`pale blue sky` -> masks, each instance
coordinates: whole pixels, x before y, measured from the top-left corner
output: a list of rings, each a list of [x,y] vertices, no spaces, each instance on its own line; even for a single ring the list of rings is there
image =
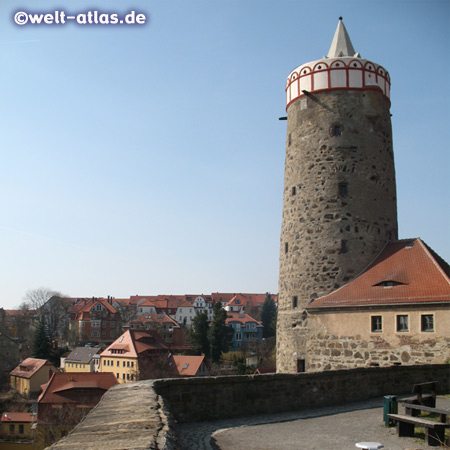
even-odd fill
[[[18,307],[26,290],[45,286],[73,296],[116,296],[224,292],[277,292],[286,123],[277,120],[285,114],[284,86],[287,75],[294,67],[326,55],[341,14],[356,51],[389,70],[392,80],[392,108],[400,238],[419,237],[450,262],[449,107],[449,2],[436,0],[374,1],[191,0],[51,1],[23,0],[19,2],[0,2],[0,53],[1,75],[0,118],[1,179],[0,262],[0,307]],[[146,26],[17,26],[12,19],[15,11],[48,12],[57,9],[72,15],[89,10],[124,13],[135,9],[148,15]]]

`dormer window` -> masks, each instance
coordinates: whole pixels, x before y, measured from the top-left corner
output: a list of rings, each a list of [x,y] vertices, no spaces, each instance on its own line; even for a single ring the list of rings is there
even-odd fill
[[[405,283],[393,280],[385,280],[373,286],[379,286],[387,288],[390,288],[395,286],[404,285]]]

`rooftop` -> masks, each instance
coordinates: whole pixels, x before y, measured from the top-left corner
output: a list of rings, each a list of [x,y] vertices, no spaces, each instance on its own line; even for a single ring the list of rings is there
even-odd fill
[[[307,309],[322,308],[402,304],[439,302],[450,303],[450,288],[449,265],[418,238],[389,242],[378,256],[363,273],[347,284],[327,295],[316,299],[309,305]]]

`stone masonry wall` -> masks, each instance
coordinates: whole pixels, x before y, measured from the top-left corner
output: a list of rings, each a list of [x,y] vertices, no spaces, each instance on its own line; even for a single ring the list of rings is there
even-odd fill
[[[420,342],[416,339],[406,336],[402,338],[402,345],[394,348],[380,336],[372,338],[368,341],[364,340],[358,335],[351,337],[338,337],[324,332],[311,333],[307,348],[308,371],[314,371],[335,370],[362,367],[385,367],[396,365],[432,364],[438,361],[442,363],[450,360],[450,337]]]
[[[237,417],[255,414],[272,413],[349,403],[389,395],[409,394],[414,384],[433,380],[438,382],[438,393],[450,394],[450,365],[409,366],[378,368],[371,368],[290,375],[280,374],[249,376],[236,376],[151,380],[124,384],[113,387],[106,393],[100,402],[76,428],[72,433],[51,447],[53,449],[75,450],[84,449],[109,450],[130,448],[167,450],[177,448],[175,422],[187,422]]]
[[[357,276],[368,265],[390,240],[397,239],[396,192],[389,101],[378,91],[351,91],[343,90],[311,94],[298,100],[288,107],[288,116],[282,225],[280,247],[279,310],[277,368],[278,372],[296,372],[297,359],[305,357],[305,330],[301,323],[304,308],[314,299],[331,292]]]
[[[164,399],[172,416],[176,421],[183,422],[209,420],[250,415],[306,409],[322,406],[341,404],[389,395],[410,394],[413,384],[433,380],[439,381],[439,391],[443,393],[450,392],[450,365],[430,365],[422,366],[371,368],[298,374],[296,375],[282,374],[247,376],[237,376],[198,378],[170,380],[157,380],[154,384],[155,391]]]

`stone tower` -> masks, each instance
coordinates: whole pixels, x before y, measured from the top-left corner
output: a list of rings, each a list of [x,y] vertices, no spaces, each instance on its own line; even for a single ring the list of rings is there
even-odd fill
[[[390,76],[382,66],[363,58],[354,49],[341,18],[340,19],[328,55],[322,59],[301,65],[289,74],[286,85],[287,113],[287,131],[282,224],[280,249],[279,302],[277,333],[277,371],[287,373],[308,370],[308,359],[305,348],[309,332],[314,325],[308,318],[304,308],[315,298],[328,294],[354,278],[368,265],[390,240],[397,239],[397,218],[395,176],[390,115]]]

